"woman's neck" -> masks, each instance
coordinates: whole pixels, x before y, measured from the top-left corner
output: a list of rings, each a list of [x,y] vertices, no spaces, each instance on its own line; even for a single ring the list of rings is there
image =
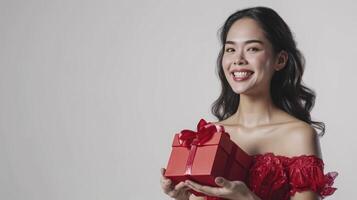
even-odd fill
[[[233,116],[233,120],[237,123],[245,127],[254,127],[273,123],[274,119],[272,118],[274,117],[273,113],[277,113],[278,109],[273,103],[270,95],[257,96],[253,96],[241,94],[240,97],[240,102],[238,108],[236,112]]]

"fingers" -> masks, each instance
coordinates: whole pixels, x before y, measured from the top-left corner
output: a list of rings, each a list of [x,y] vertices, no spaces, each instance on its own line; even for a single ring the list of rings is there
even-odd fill
[[[188,180],[184,182],[189,186],[187,187],[189,187],[194,190],[198,192],[204,193],[205,194],[209,196],[215,196],[220,197],[221,195],[221,193],[220,188],[212,187],[208,186],[204,186],[199,184]]]
[[[233,186],[232,182],[222,177],[217,177],[215,180],[216,184],[221,187],[224,187],[228,189],[231,189]]]
[[[172,181],[164,176],[165,172],[165,168],[161,168],[160,171],[162,176],[161,177],[161,186],[164,192],[165,193],[170,196],[170,197],[175,198],[181,195],[182,195],[190,189],[184,182],[181,182],[175,186],[174,186]]]
[[[164,177],[165,169],[163,168],[160,169],[161,173],[161,179],[160,177],[161,186],[164,192],[167,193],[171,191],[172,189],[172,182],[171,180]]]
[[[170,197],[174,198],[180,195],[185,192],[189,189],[191,189],[184,183],[186,182],[181,182],[175,186],[173,190],[172,190],[167,193]]]
[[[215,181],[219,187],[214,187],[202,185],[199,184],[189,180],[186,181],[186,184],[192,189],[198,192],[205,194],[209,196],[223,197],[224,198],[228,196],[231,196],[233,193],[239,191],[237,190],[241,188],[241,182],[239,181],[235,181],[233,182],[226,179],[222,177],[217,177],[215,180]]]
[[[189,188],[185,182],[181,182],[175,186],[174,189],[176,190],[189,189]]]
[[[165,179],[161,181],[161,186],[164,192],[166,193],[170,192],[173,188],[172,187],[172,183],[170,179]]]
[[[165,168],[161,168],[160,171],[162,176],[164,176],[166,169]]]

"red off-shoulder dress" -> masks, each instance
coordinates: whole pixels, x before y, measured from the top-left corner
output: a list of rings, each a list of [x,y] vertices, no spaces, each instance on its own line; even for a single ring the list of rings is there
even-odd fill
[[[331,195],[335,192],[336,188],[332,187],[334,180],[338,174],[337,172],[330,172],[324,175],[324,164],[322,159],[312,155],[304,155],[292,157],[281,156],[270,153],[266,153],[253,156],[253,163],[249,173],[247,184],[252,191],[263,200],[287,200],[297,192],[303,192],[301,191],[311,190],[317,193],[322,198]],[[206,200],[219,199],[217,198],[207,197]]]

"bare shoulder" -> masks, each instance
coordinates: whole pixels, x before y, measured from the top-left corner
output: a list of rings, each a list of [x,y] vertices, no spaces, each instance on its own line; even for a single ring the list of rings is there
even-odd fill
[[[217,125],[223,125],[228,130],[233,132],[233,130],[239,130],[238,133],[234,132],[233,139],[235,138],[237,143],[241,147],[252,154],[256,153],[261,154],[268,152],[272,152],[278,155],[282,155],[290,157],[302,155],[314,155],[318,157],[321,157],[320,145],[318,135],[314,128],[309,124],[288,114],[284,113],[278,122],[255,128],[247,132],[249,134],[242,134],[242,129],[237,129],[237,125],[233,126],[234,123],[228,119],[217,122],[211,122]]]
[[[313,155],[321,157],[321,153],[320,148],[318,135],[315,129],[309,124],[303,121],[299,120],[294,123],[287,125],[284,133],[281,138],[284,145],[282,145],[284,149],[283,150],[288,156],[309,155]]]
[[[294,122],[296,123],[292,123],[288,125],[286,125],[286,134],[284,135],[290,139],[306,140],[307,141],[316,138],[317,136],[316,130],[309,124],[303,121],[299,120],[298,120]]]

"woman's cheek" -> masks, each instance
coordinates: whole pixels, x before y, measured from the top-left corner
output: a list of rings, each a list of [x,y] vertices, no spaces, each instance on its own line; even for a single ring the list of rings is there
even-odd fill
[[[229,70],[230,63],[232,63],[232,58],[231,58],[228,56],[223,56],[222,61],[222,65],[225,70]]]

